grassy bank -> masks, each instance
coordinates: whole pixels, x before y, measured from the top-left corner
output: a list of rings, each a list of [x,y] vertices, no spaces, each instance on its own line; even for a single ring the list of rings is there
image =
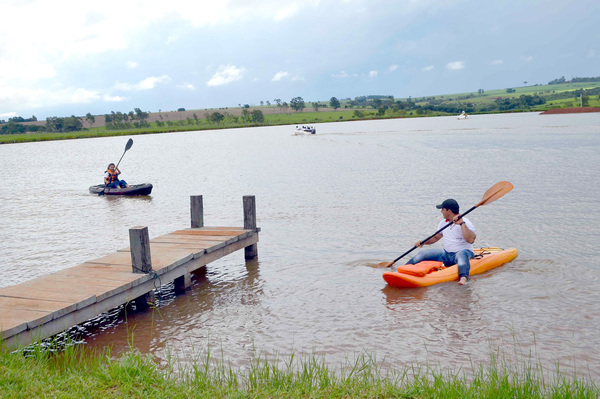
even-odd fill
[[[104,127],[96,127],[74,132],[52,132],[0,135],[0,144],[19,143],[41,141],[74,139],[115,136],[164,133],[174,133],[186,131],[216,130],[223,129],[265,126],[290,125],[301,125],[330,122],[392,118],[418,116],[413,112],[389,112],[385,115],[378,115],[376,111],[370,110],[359,111],[358,117],[353,110],[339,110],[337,111],[328,111],[274,114],[265,115],[263,123],[253,123],[226,121],[219,123],[211,123],[204,119],[195,120],[191,119],[173,121],[168,124],[160,126],[156,123],[150,123],[150,127],[144,128],[120,130],[108,130]],[[439,113],[428,115],[436,117]]]
[[[373,101],[360,103],[349,99],[341,101],[342,107],[336,110],[330,107],[321,108],[321,111],[310,111],[312,103],[307,103],[307,108],[301,112],[288,111],[274,106],[197,110],[150,113],[149,127],[120,130],[107,130],[104,125],[105,116],[99,116],[97,125],[87,123],[88,129],[72,132],[5,134],[0,135],[0,144],[97,137],[190,131],[224,129],[263,126],[290,125],[301,125],[330,122],[452,115],[457,115],[462,109],[472,114],[479,114],[509,112],[539,112],[551,109],[577,107],[581,105],[580,93],[594,93],[586,96],[587,107],[600,107],[600,82],[580,82],[548,85],[538,85],[518,87],[507,89],[433,96],[410,99],[397,99],[398,103],[380,103],[379,108]],[[250,122],[241,117],[243,112],[251,112],[255,110],[261,112],[265,118],[258,123]],[[209,121],[210,114],[221,113],[222,118],[218,123]],[[544,103],[539,104],[535,102],[535,98],[544,98]],[[43,125],[43,122],[32,122]]]
[[[293,355],[286,361],[270,360],[257,356],[245,370],[236,370],[214,361],[209,353],[192,365],[184,366],[175,363],[161,369],[151,358],[132,351],[118,359],[113,359],[109,351],[98,353],[72,346],[55,354],[45,352],[1,354],[0,362],[0,398],[58,397],[63,398],[213,398],[217,397],[232,398],[484,398],[597,398],[600,391],[594,384],[580,379],[570,379],[557,374],[549,378],[537,363],[527,361],[517,367],[500,362],[492,355],[489,364],[478,368],[471,374],[443,371],[437,368],[414,367],[384,372],[379,364],[370,356],[362,355],[342,366],[339,372],[331,372],[320,357],[310,356],[300,359]]]

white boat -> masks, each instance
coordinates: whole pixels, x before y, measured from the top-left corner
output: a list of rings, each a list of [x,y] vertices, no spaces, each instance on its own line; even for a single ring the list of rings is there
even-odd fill
[[[294,135],[301,135],[312,134],[316,134],[316,128],[312,126],[296,126]]]
[[[468,115],[466,114],[464,110],[463,109],[462,113],[456,118],[460,120],[461,119],[467,119],[468,117]]]

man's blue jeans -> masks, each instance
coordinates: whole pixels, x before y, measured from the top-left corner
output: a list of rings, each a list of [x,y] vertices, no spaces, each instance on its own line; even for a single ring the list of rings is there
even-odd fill
[[[421,251],[407,262],[407,264],[415,264],[424,261],[440,261],[444,263],[444,265],[449,266],[456,264],[458,265],[458,271],[459,279],[464,276],[469,279],[470,264],[469,260],[474,257],[474,253],[472,251],[465,249],[459,251],[455,253],[448,252],[444,249],[426,249]]]

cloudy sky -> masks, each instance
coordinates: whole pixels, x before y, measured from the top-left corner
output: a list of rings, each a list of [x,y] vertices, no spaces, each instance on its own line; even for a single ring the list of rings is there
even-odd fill
[[[45,117],[128,112],[137,107],[149,112],[234,106],[301,97],[306,101],[327,101],[332,97],[345,98],[373,94],[391,95],[400,98],[506,88],[538,83],[543,84],[562,76],[600,76],[600,9],[596,0],[292,0],[124,0],[89,1],[85,0],[0,0],[0,120],[17,115],[27,118],[34,115],[42,121]]]

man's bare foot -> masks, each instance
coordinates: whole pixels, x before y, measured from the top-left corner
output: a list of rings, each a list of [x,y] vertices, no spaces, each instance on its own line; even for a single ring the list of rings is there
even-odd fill
[[[468,283],[468,282],[467,278],[463,276],[463,277],[460,278],[458,284],[461,285],[467,285]]]

